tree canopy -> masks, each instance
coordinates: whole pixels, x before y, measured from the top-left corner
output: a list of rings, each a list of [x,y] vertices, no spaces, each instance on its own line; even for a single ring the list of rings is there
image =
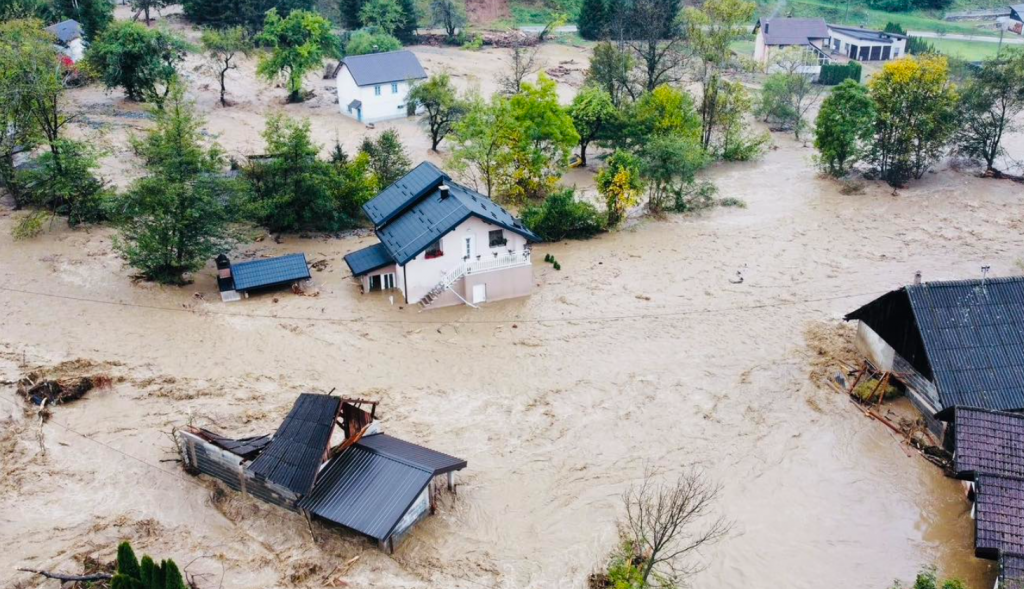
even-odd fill
[[[189,45],[177,35],[162,29],[151,29],[142,24],[128,21],[119,21],[110,25],[104,33],[91,45],[87,54],[87,60],[108,88],[122,87],[128,100],[152,102],[159,107],[169,91],[172,83],[177,77],[177,65],[183,60]]]
[[[257,69],[257,74],[271,81],[285,77],[291,103],[303,100],[302,87],[303,78],[307,72],[320,66],[326,57],[340,57],[339,39],[331,33],[331,25],[329,21],[315,12],[300,10],[291,11],[284,19],[278,13],[276,9],[271,9],[266,15],[263,31],[257,39],[272,50],[261,57]]]
[[[448,73],[441,73],[430,77],[427,81],[414,86],[410,92],[408,99],[424,109],[422,121],[431,139],[431,149],[436,152],[439,144],[453,129],[455,125],[465,113],[468,107],[467,102],[459,97]]]
[[[1002,141],[1006,135],[1021,128],[1018,117],[1024,110],[1024,50],[1008,48],[999,56],[985,61],[980,68],[961,88],[961,94],[957,117],[958,125],[955,137],[956,149],[962,155],[984,161],[988,171],[994,171],[997,158],[1004,153]]]
[[[874,126],[875,111],[873,102],[866,87],[852,80],[845,80],[833,89],[823,102],[816,120],[814,145],[818,152],[818,164],[829,174],[835,177],[842,177],[866,152],[870,143]]]

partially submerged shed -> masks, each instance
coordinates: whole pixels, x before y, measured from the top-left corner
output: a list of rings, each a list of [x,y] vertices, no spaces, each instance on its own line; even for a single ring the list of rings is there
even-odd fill
[[[249,292],[295,284],[311,278],[307,261],[303,253],[287,255],[232,264],[229,258],[224,253],[215,258],[218,270],[218,285],[223,301],[238,301],[243,293],[247,297]]]

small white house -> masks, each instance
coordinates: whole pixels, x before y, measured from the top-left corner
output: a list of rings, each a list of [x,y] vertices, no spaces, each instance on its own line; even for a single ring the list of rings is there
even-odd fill
[[[839,54],[858,61],[886,61],[898,58],[906,54],[906,48],[907,36],[898,34],[836,25],[829,25],[830,38],[828,42],[828,50],[834,54]]]
[[[84,57],[87,44],[82,37],[83,32],[79,23],[71,18],[46,27],[45,30],[56,37],[56,41],[55,46],[60,53],[66,56],[75,64]]]
[[[412,83],[428,77],[415,54],[406,50],[346,57],[342,62],[337,77],[337,90],[341,113],[359,121],[369,123],[408,116],[415,113],[410,110],[407,100]]]

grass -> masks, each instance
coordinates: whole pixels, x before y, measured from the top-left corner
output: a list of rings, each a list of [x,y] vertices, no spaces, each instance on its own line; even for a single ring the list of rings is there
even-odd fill
[[[846,2],[823,0],[789,0],[780,11],[779,15],[805,18],[820,17],[831,23],[838,23],[880,30],[889,22],[897,23],[907,30],[931,31],[939,33],[951,33],[994,36],[996,31],[978,28],[977,23],[949,22],[942,20],[943,11],[932,11],[916,10],[900,13],[869,9],[865,3],[850,0],[848,11]],[[771,11],[774,3],[762,3],[761,11]]]
[[[950,56],[957,57],[966,61],[979,61],[993,57],[997,54],[998,47],[998,43],[981,42],[941,39],[927,39],[940,52]]]
[[[755,42],[752,40],[737,40],[730,43],[729,48],[738,55],[750,57],[754,54]]]

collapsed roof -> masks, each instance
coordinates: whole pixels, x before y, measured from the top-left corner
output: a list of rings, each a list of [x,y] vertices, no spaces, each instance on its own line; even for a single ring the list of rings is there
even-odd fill
[[[313,488],[314,480],[327,452],[340,404],[340,398],[315,394],[301,394],[273,437],[272,441],[247,468],[251,473],[265,478],[299,495],[307,493]]]

